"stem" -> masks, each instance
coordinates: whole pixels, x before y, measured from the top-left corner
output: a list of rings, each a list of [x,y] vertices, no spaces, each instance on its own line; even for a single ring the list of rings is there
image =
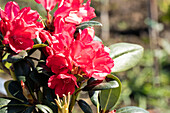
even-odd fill
[[[99,108],[99,103],[97,103],[97,113],[100,113]]]
[[[72,112],[74,108],[74,106],[76,102],[76,100],[78,96],[78,93],[77,95],[74,93],[71,98],[71,102],[69,108],[69,113],[73,113]]]
[[[72,113],[74,108],[74,106],[78,97],[81,90],[81,87],[83,83],[81,83],[79,88],[77,89],[76,90],[73,94],[71,98],[71,100],[69,108],[69,113]]]

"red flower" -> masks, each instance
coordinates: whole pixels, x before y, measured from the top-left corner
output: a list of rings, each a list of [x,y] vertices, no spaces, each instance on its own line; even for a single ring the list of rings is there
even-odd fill
[[[15,2],[8,2],[5,7],[5,11],[4,12],[1,8],[0,13],[0,18],[2,19],[0,22],[0,30],[4,36],[3,44],[9,44],[10,48],[17,53],[23,50],[27,50],[32,48],[34,43],[32,39],[36,38],[38,36],[35,34],[38,30],[43,28],[43,25],[39,22],[36,21],[39,19],[39,14],[35,11],[32,10],[28,7],[26,7],[20,10],[18,4]]]
[[[82,31],[83,30],[79,30],[79,33],[77,37],[76,36],[76,40],[79,40],[84,43],[87,44],[93,41],[93,39],[95,35],[94,28],[92,27],[88,27],[90,28],[86,28]]]
[[[51,11],[56,5],[57,3],[61,1],[62,0],[34,0],[38,3],[43,5],[42,6],[48,11]]]
[[[91,0],[88,0],[87,3],[83,4],[82,4],[84,0],[66,0],[62,3],[64,4],[60,6],[56,11],[54,15],[55,18],[59,17],[63,18],[65,22],[70,23],[77,25],[85,21],[87,21],[97,16],[95,15],[94,10],[92,7],[90,7]]]
[[[111,73],[111,69],[114,65],[113,59],[111,57],[110,59],[109,53],[105,51],[104,45],[100,42],[96,41],[93,41],[94,35],[94,29],[92,28],[87,28],[82,31],[81,30],[75,42],[72,46],[71,49],[71,56],[73,61],[75,65],[80,67],[86,74],[87,77],[93,77],[97,79],[104,79],[107,74]]]
[[[109,53],[105,51],[104,45],[101,42],[95,41],[92,42],[88,45],[91,45],[95,51],[95,56],[91,64],[88,65],[86,69],[85,67],[85,71],[90,74],[91,74],[91,76],[97,79],[104,79],[104,78],[106,75],[111,73],[111,69],[114,65],[114,61],[113,60],[109,55]]]
[[[22,20],[17,20],[19,21],[14,21],[11,25],[11,30],[9,30],[7,31],[5,36],[4,37],[3,44],[9,44],[9,45],[13,51],[16,51],[14,52],[18,53],[23,50],[27,50],[32,48],[34,43],[32,39],[36,38],[36,34],[34,33],[38,30],[35,29],[35,26],[26,26],[26,23]]]
[[[48,57],[46,61],[46,65],[50,68],[51,68],[52,72],[56,74],[63,73],[67,73],[70,68],[71,71],[72,67],[68,59],[67,60],[67,56],[66,58],[63,54],[58,54],[56,55],[52,55]]]
[[[67,95],[69,91],[71,95],[73,94],[75,90],[75,86],[77,86],[78,88],[76,81],[76,77],[74,75],[70,74],[65,73],[67,74],[63,74],[55,75],[51,76],[48,81],[48,87],[52,89],[55,89],[55,94],[57,94],[60,96],[58,97],[63,97],[63,94]]]

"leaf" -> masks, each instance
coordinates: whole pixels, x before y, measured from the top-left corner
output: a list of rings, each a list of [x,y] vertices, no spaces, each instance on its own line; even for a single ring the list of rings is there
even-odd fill
[[[83,111],[85,113],[93,113],[91,107],[83,100],[78,100],[78,104]]]
[[[26,80],[26,76],[28,76],[29,75],[31,71],[30,66],[27,62],[28,61],[22,60],[13,64],[14,70],[15,75],[18,81],[21,81],[21,79],[24,83]]]
[[[7,108],[1,108],[7,105],[11,100],[2,98],[0,98],[0,113],[7,113]]]
[[[98,101],[99,92],[101,91],[89,91],[88,93],[91,101],[96,107],[97,105],[98,103],[99,105],[99,99]]]
[[[29,105],[25,104],[22,102],[14,98],[5,97],[1,97],[3,98],[0,98],[0,113],[15,113],[20,112],[20,113],[24,111]]]
[[[103,25],[99,22],[95,21],[89,21],[81,23],[79,26],[78,25],[76,29],[79,30],[77,29],[82,29],[82,30],[88,27],[97,26],[101,26]]]
[[[126,106],[128,107],[124,107],[117,110],[116,113],[150,113],[142,108],[137,107],[133,106]]]
[[[20,54],[14,55],[8,55],[7,62],[12,63],[13,63],[17,62],[23,59],[28,55],[26,51],[24,50],[19,53]]]
[[[133,67],[139,62],[143,55],[144,50],[142,46],[134,44],[124,43],[118,43],[116,44],[112,44],[114,45],[109,46],[110,50],[110,57],[114,60],[114,64],[115,64],[113,68],[112,67],[112,72],[120,72],[125,71]]]
[[[48,45],[44,44],[35,44],[37,45],[33,45],[33,47],[34,49],[46,47]]]
[[[100,37],[95,36],[93,40],[94,41],[104,42],[99,38]]]
[[[119,85],[117,81],[112,81],[106,82],[106,81],[101,83],[101,80],[97,80],[85,86],[82,90],[85,91],[89,91],[100,90],[104,90],[114,88],[119,87]]]
[[[33,106],[26,108],[27,109],[23,112],[26,113],[32,113],[32,112],[35,108],[35,106]]]
[[[8,103],[7,108],[8,113],[21,113],[25,111],[25,109],[30,105],[25,104],[20,101],[16,100],[12,100],[12,101]]]
[[[48,106],[40,104],[37,104],[36,107],[42,111],[44,113],[53,113],[53,110],[52,112],[51,108],[48,107]]]
[[[119,86],[119,87],[114,88],[105,90],[101,90],[100,99],[100,104],[103,111],[109,110],[113,108],[118,100],[121,92],[121,86],[122,88],[120,80],[116,77],[110,74],[108,76],[107,74],[107,79],[114,80],[118,82]]]
[[[21,101],[21,102],[25,101],[26,102],[27,101],[22,92],[22,89],[20,84],[16,81],[14,81],[10,80],[10,81],[5,82],[5,88],[9,97],[13,97]]]
[[[50,77],[42,73],[38,73],[37,71],[34,71],[29,74],[31,75],[29,75],[32,80],[37,84],[41,86],[47,86],[48,80],[49,78]]]

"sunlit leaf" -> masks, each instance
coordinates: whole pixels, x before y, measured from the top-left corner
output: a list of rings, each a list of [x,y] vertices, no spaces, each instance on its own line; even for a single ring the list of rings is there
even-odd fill
[[[93,40],[94,41],[104,42],[99,38],[100,37],[95,36]]]
[[[24,51],[22,51],[16,55],[8,55],[7,62],[12,63],[18,62],[19,61],[23,59],[28,55],[26,51],[22,50]]]
[[[111,75],[107,75],[107,78],[111,80],[117,81],[117,82],[119,85],[119,87],[114,88],[105,90],[101,90],[100,99],[100,103],[102,110],[106,111],[107,110],[113,109],[113,108],[117,102],[119,98],[121,91],[121,84],[120,80],[116,77],[110,74]]]
[[[52,112],[51,108],[48,107],[48,106],[40,104],[37,104],[36,107],[42,111],[44,113],[53,113],[53,110]]]
[[[114,64],[115,64],[113,68],[112,67],[112,72],[120,72],[125,71],[133,67],[139,62],[143,55],[143,52],[144,50],[142,46],[136,44],[122,43],[116,43],[118,44],[114,44],[110,46],[109,45],[110,51],[110,57],[114,60]]]
[[[0,98],[0,113],[7,113],[7,108],[5,107],[6,108],[1,108],[7,105],[11,100],[2,98]]]
[[[92,91],[97,90],[102,90],[114,88],[119,87],[119,85],[117,81],[113,81],[105,82],[107,81],[101,82],[100,80],[96,80],[98,81],[95,81],[87,85],[83,88],[83,91],[90,91],[94,90]]]
[[[78,27],[77,25],[77,29],[82,29],[82,30],[88,27],[97,26],[101,26],[103,25],[99,22],[95,21],[89,21],[81,23]]]
[[[97,105],[98,103],[99,105],[99,99],[98,101],[99,92],[101,91],[89,91],[88,93],[91,101],[96,107]]]
[[[133,106],[127,106],[129,107],[124,107],[117,110],[116,113],[150,113],[142,108],[137,107]]]
[[[35,44],[37,45],[33,45],[34,50],[36,48],[40,48],[48,46],[45,44]]]

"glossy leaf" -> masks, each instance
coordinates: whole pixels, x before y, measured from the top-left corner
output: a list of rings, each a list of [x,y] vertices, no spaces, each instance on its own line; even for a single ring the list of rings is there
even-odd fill
[[[36,107],[42,111],[44,113],[53,113],[53,110],[52,112],[51,108],[48,107],[48,106],[40,104],[37,104]]]
[[[99,38],[100,37],[95,36],[93,40],[94,41],[104,42]]]
[[[26,51],[22,51],[16,55],[9,55],[7,59],[7,62],[12,63],[18,62],[19,61],[23,59],[28,55]]]
[[[24,111],[25,111],[25,110],[29,105],[26,104],[14,98],[7,97],[3,97],[1,98],[0,99],[0,113],[15,113],[20,112],[20,113]]]
[[[35,72],[37,71],[34,71],[29,74],[31,75],[29,75],[32,80],[37,84],[41,86],[47,86],[48,81],[49,77],[50,76],[44,75],[46,74]]]
[[[25,110],[29,105],[26,104],[21,102],[21,101],[16,100],[12,100],[12,101],[8,103],[7,108],[8,113],[21,113],[25,111]]]
[[[77,25],[77,29],[82,29],[82,30],[88,27],[97,26],[101,26],[103,25],[99,22],[95,21],[89,21],[81,23],[78,27]]]
[[[45,44],[35,44],[37,45],[33,45],[34,50],[35,49],[44,47],[48,46]]]
[[[78,104],[83,111],[85,113],[93,113],[91,108],[84,100],[80,100],[79,99]]]
[[[110,51],[110,57],[114,60],[114,64],[115,64],[113,68],[112,67],[112,72],[120,72],[125,71],[133,67],[139,62],[143,55],[143,52],[144,50],[142,46],[136,44],[122,43],[116,43],[118,44],[114,44],[110,46],[109,45]]]
[[[142,108],[137,107],[133,106],[126,106],[128,107],[124,107],[117,110],[116,113],[150,113]]]
[[[26,113],[32,113],[32,112],[35,108],[35,106],[33,106],[26,108],[27,109],[23,112]]]
[[[24,83],[26,80],[26,76],[28,76],[31,71],[30,66],[27,62],[28,61],[22,60],[13,64],[14,70],[15,75],[18,81],[21,81],[21,79]]]
[[[101,91],[89,91],[88,93],[91,101],[96,107],[97,105],[98,103],[99,105],[99,99],[98,101],[99,92]]]
[[[5,107],[6,108],[1,108],[7,105],[11,100],[2,98],[0,98],[0,113],[7,113],[7,108]]]
[[[27,101],[22,92],[22,90],[21,85],[16,81],[11,81],[13,80],[5,82],[5,88],[9,97],[13,97],[18,99],[19,100],[23,102],[23,101]]]
[[[90,91],[94,90],[92,91],[97,90],[104,90],[114,88],[119,87],[119,85],[117,81],[113,81],[105,82],[107,81],[103,82],[100,82],[102,81],[99,80],[95,81],[87,85],[83,88],[83,91]]]
[[[100,99],[100,104],[103,111],[104,109],[104,111],[113,109],[113,108],[117,102],[119,98],[121,91],[121,84],[120,80],[116,77],[110,74],[111,75],[107,75],[107,79],[117,81],[117,82],[119,85],[119,87],[114,88],[105,90],[101,90]]]

